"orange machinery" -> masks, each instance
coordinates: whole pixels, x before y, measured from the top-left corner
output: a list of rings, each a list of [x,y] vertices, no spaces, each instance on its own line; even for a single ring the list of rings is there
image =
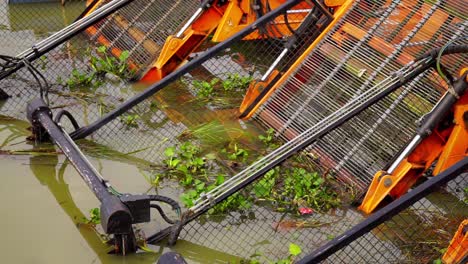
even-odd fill
[[[143,42],[144,47],[155,58],[145,71],[139,80],[149,83],[156,82],[185,63],[190,54],[199,50],[201,45],[208,39],[214,42],[221,42],[254,22],[264,14],[288,1],[286,0],[240,0],[236,1],[224,0],[203,0],[195,12],[179,29],[175,34],[168,37],[162,47],[144,37],[146,32],[137,28],[129,21],[117,14],[112,18],[118,27],[127,29],[127,35],[137,42]],[[321,5],[323,9],[335,10],[346,2],[353,2],[348,0],[327,0],[323,1],[303,1],[283,16],[278,17],[266,26],[248,35],[244,40],[254,40],[272,38],[287,39],[291,36],[296,35],[301,25],[305,27],[313,26],[314,20],[313,8],[315,3]],[[89,36],[97,36],[96,41],[109,48],[109,52],[116,57],[120,56],[122,50],[112,44],[108,37],[99,33],[99,26],[91,26],[86,31]],[[93,3],[94,7],[90,7],[85,15],[91,12],[106,0],[101,0]],[[140,66],[129,57],[129,64],[132,69]],[[273,66],[265,76],[272,74]],[[278,62],[286,51],[279,55]]]
[[[212,42],[221,42],[227,39],[232,35],[255,22],[257,18],[283,4],[287,0],[241,0],[237,1],[215,0],[205,0],[197,11],[179,31],[174,35],[168,37],[159,56],[146,74],[141,80],[145,82],[153,82],[158,81],[184,63],[190,54],[197,50],[204,41],[210,36]],[[308,1],[304,1],[291,10],[284,16],[279,17],[265,27],[258,30],[244,38],[244,40],[252,40],[270,38],[286,38],[294,34],[302,25],[306,27],[311,25],[307,21],[311,16],[313,4]],[[336,6],[344,1],[324,1],[328,7]]]
[[[445,170],[468,155],[468,92],[466,91],[468,86],[468,70],[465,69],[461,77],[453,83],[453,88],[449,88],[445,94],[432,110],[432,111],[422,118],[422,122],[416,134],[409,144],[395,158],[391,165],[384,170],[377,172],[374,177],[366,195],[359,209],[366,213],[371,213],[378,207],[387,196],[396,199],[406,193],[417,181],[425,173],[432,169],[431,175],[436,175]],[[435,168],[431,168],[435,163]]]

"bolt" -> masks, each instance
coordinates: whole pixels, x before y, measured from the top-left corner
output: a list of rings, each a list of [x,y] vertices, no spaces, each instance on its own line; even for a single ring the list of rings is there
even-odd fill
[[[390,178],[386,178],[384,181],[384,186],[387,188],[391,186],[392,184],[392,180]]]

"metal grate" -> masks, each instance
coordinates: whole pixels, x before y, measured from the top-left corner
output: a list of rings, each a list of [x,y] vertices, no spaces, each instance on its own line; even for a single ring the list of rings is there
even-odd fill
[[[94,26],[88,29],[87,33],[91,41],[99,45],[103,45],[114,50],[116,56],[122,51],[128,51],[130,55],[131,61],[134,65],[136,72],[136,78],[141,77],[152,63],[158,58],[162,47],[168,36],[175,33],[178,28],[195,12],[199,5],[198,1],[187,1],[179,0],[175,1],[163,0],[142,0],[135,4],[131,5],[117,12],[109,18]],[[97,7],[101,6],[109,2],[108,0],[98,2]]]
[[[375,1],[371,2],[355,1],[352,7],[345,16],[309,54],[301,64],[290,71],[291,75],[280,83],[267,102],[263,104],[255,114],[255,119],[267,127],[272,127],[277,131],[277,135],[286,140],[304,131],[330,113],[338,109],[346,102],[406,63],[430,49],[461,36],[467,25],[466,16],[454,10],[462,8],[459,1],[434,1],[430,3],[419,1]],[[320,164],[333,170],[342,181],[354,183],[365,190],[376,171],[380,170],[411,136],[417,126],[416,121],[436,103],[445,87],[436,76],[429,74],[383,102],[371,108],[354,120],[320,141],[309,151],[319,158]],[[466,54],[456,58],[449,58],[446,63],[453,66],[454,73],[466,59]]]
[[[466,22],[453,12],[454,6],[450,0],[445,6],[439,4],[418,3],[427,9],[408,7],[415,1],[374,1],[377,6],[364,6],[370,1],[354,1],[353,7],[346,16],[309,55],[299,66],[292,69],[292,75],[259,111],[255,119],[261,124],[275,128],[284,140],[304,130],[339,108],[368,85],[374,84],[406,62],[402,49],[413,57],[434,46],[442,45],[462,31]],[[188,129],[217,120],[223,124],[231,122],[238,131],[244,131],[243,126],[256,127],[256,122],[240,122],[236,119],[238,102],[222,107],[214,101],[197,99],[197,90],[191,81],[198,80],[226,79],[232,73],[260,79],[284,47],[284,42],[276,40],[238,42],[134,108],[128,113],[140,116],[135,127],[125,125],[122,119],[116,119],[89,137],[98,147],[111,149],[113,155],[128,161],[140,161],[147,175],[160,173],[163,169],[164,149],[184,142],[183,135]],[[103,36],[117,49],[131,51],[131,61],[142,68],[155,58],[146,48],[160,46],[167,35],[174,33],[198,5],[198,1],[150,1],[138,0],[127,6],[128,14],[123,12],[94,26],[98,31],[90,44],[88,36],[78,36],[47,54],[47,64],[43,71],[51,84],[50,99],[54,110],[67,109],[84,125],[91,123],[146,87],[121,80],[102,79],[104,84],[96,88],[73,89],[57,81],[58,77],[67,80],[75,68],[86,73],[89,69],[89,55],[82,52],[88,49],[93,52],[100,45],[99,36]],[[194,247],[209,247],[214,253],[225,252],[234,258],[247,259],[257,252],[272,260],[288,256],[287,243],[292,242],[299,244],[305,251],[317,248],[361,221],[364,217],[352,207],[350,200],[345,200],[339,209],[299,217],[296,212],[278,213],[274,205],[254,204],[250,210],[235,210],[215,216],[204,216],[188,225],[181,234],[179,245],[189,244]],[[416,126],[414,122],[438,100],[445,85],[430,72],[413,83],[394,93],[384,102],[373,107],[333,134],[323,139],[313,149],[325,173],[328,166],[335,169],[341,180],[358,184],[362,189],[368,184],[369,176],[379,169],[404,143]],[[29,73],[23,69],[10,79],[0,81],[0,87],[14,96],[1,104],[1,114],[25,119],[26,102],[38,96],[38,89]],[[396,55],[382,54],[376,49],[374,40],[378,37],[384,38],[390,43],[406,43],[402,40],[416,28],[419,33],[435,15],[450,14],[430,43],[425,43],[426,33],[412,39],[404,45],[395,47]],[[380,260],[387,258],[391,262],[402,257],[405,246],[394,237],[386,238],[374,235],[369,242],[375,245],[383,245]],[[156,191],[177,198],[185,189],[180,186],[177,179],[167,179]],[[370,36],[357,39],[351,36],[344,26],[355,25]],[[276,69],[286,72],[300,52],[290,54]],[[403,10],[409,12],[404,26],[395,25],[398,17],[396,13]],[[460,59],[453,58],[443,64],[459,68],[461,61],[466,60],[466,55]],[[347,188],[342,183],[343,195],[357,197],[354,187]],[[369,253],[357,247],[353,254],[366,258]],[[305,50],[312,40],[299,40],[300,49]],[[465,181],[453,183],[453,191],[466,186]],[[310,227],[288,225],[305,221]],[[186,6],[176,13],[169,11],[176,6]],[[196,261],[201,259],[196,253],[188,258]],[[457,219],[455,214],[447,214],[446,219]],[[219,172],[214,170],[208,175],[210,179]],[[405,229],[405,225],[397,225],[394,230]],[[18,54],[11,48],[7,48],[11,55]],[[86,146],[86,141],[78,141],[79,146]],[[214,254],[209,261],[214,262],[218,256]],[[159,9],[150,12],[157,2]],[[426,21],[423,26],[418,26],[418,21]],[[451,197],[449,193],[441,192],[444,197]],[[41,69],[41,61],[33,63]],[[12,29],[0,31],[12,34]],[[392,252],[400,252],[397,259]],[[422,13],[429,15],[427,22]],[[278,126],[271,120],[279,120]],[[388,110],[388,116],[382,116]]]

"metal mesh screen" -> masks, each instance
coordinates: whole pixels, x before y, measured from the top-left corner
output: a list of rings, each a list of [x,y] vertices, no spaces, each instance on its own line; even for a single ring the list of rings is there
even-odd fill
[[[468,216],[467,192],[459,187],[468,186],[468,174],[462,174],[435,192],[430,194],[369,232],[327,258],[323,263],[428,263],[441,262],[442,255],[448,250],[449,244],[460,225]],[[461,252],[466,252],[466,248],[461,245]]]
[[[309,54],[307,58],[279,85],[266,103],[256,112],[255,119],[277,131],[277,135],[286,140],[302,132],[328,114],[337,110],[346,102],[395,70],[431,48],[440,47],[443,43],[461,36],[466,28],[466,14],[454,11],[463,9],[458,1],[375,1],[371,3],[362,1],[355,1],[352,7],[345,16]],[[330,168],[344,181],[353,183],[362,188],[366,188],[376,171],[380,170],[411,136],[417,125],[415,121],[430,110],[445,89],[445,85],[432,73],[419,79],[410,86],[373,107],[349,123],[318,142],[311,150],[319,157],[321,165]],[[466,55],[449,58],[446,62],[456,72],[466,60]]]
[[[117,56],[123,51],[129,51],[130,62],[134,64],[136,77],[141,76],[159,55],[162,47],[167,37],[175,32],[195,11],[200,4],[196,1],[164,1],[148,0],[146,1],[139,1],[113,14],[107,19],[87,29],[86,33],[90,39],[98,45],[105,45]],[[96,7],[99,7],[111,1],[100,1]]]
[[[237,108],[245,91],[241,89],[207,98],[199,97],[200,85],[219,79],[213,86],[217,89],[231,78],[251,77],[259,80],[284,48],[284,41],[276,39],[237,42],[199,67],[105,126],[88,138],[101,147],[111,149],[125,159],[144,160],[148,165],[142,169],[154,179],[167,172],[165,149],[189,141],[201,149],[201,154],[214,153],[218,158],[210,163],[210,170],[199,179],[211,183],[221,171],[231,175],[271,150],[258,142],[257,136],[266,132],[254,122],[242,122],[237,119]],[[45,76],[50,84],[49,98],[54,111],[62,108],[72,112],[81,125],[89,124],[148,86],[132,82],[128,79],[138,79],[154,60],[165,38],[175,33],[198,5],[198,1],[135,1],[115,15],[98,23],[86,33],[76,37],[48,53],[44,58],[33,63]],[[386,5],[380,2],[373,6],[362,6],[364,1],[357,1],[346,17],[310,55],[262,109],[256,117],[260,124],[272,127],[285,139],[337,109],[367,84],[376,82],[403,64],[402,48],[411,49],[401,38],[420,30],[419,22],[408,20],[408,29],[388,39],[404,43],[389,51],[395,54],[380,54],[370,40],[388,35],[382,30],[399,31],[386,18],[406,5],[406,1],[394,1]],[[251,187],[241,193],[252,201],[252,207],[245,209],[233,208],[221,213],[205,216],[191,223],[183,230],[179,244],[187,243],[225,253],[240,259],[249,259],[256,252],[271,261],[288,256],[287,242],[293,242],[301,246],[304,251],[317,247],[359,222],[364,217],[351,206],[351,202],[359,195],[354,185],[337,184],[327,177],[327,182],[342,201],[332,210],[320,209],[312,214],[301,216],[296,207],[279,213],[274,202],[258,199]],[[352,178],[348,182],[364,187],[372,174],[401,147],[415,128],[414,121],[429,110],[439,97],[444,85],[431,71],[409,85],[392,94],[388,100],[370,109],[352,122],[314,146],[314,153],[309,151],[299,154],[289,162],[295,164],[300,163],[305,169],[331,175],[327,167],[334,168],[342,178]],[[27,102],[38,96],[39,89],[31,75],[24,69],[0,83],[0,87],[13,97],[0,103],[1,114],[24,119]],[[92,75],[91,58],[118,57],[118,51],[130,51],[129,62],[139,67],[124,78]],[[441,45],[464,29],[465,21],[460,20],[449,0],[447,5],[423,3],[424,7],[429,6],[428,17],[441,12],[451,17],[430,41]],[[24,33],[8,26],[0,29],[0,33],[15,37],[0,38],[8,44],[0,45],[1,51],[13,56],[45,35],[35,36],[31,42],[22,37]],[[176,198],[196,186],[181,187],[179,177],[166,177],[157,188],[150,190]],[[286,72],[297,57],[313,40],[304,36],[299,39],[295,52],[289,53],[275,69]],[[251,152],[244,162],[219,157],[224,155],[221,151],[233,152],[229,145],[234,140],[238,146]],[[198,137],[195,131],[202,131],[208,123],[223,131],[215,131],[221,140],[216,142]],[[341,28],[348,23],[370,34],[359,42]],[[432,46],[422,42],[422,46],[416,45],[408,53],[415,56]],[[92,76],[88,85],[74,86],[68,81]],[[12,7],[0,3],[4,17],[9,17]],[[110,43],[105,56],[97,50],[106,41]],[[284,115],[273,119],[281,121],[279,126],[274,125],[266,115]],[[47,17],[47,13],[35,8],[33,16]],[[296,94],[289,95],[288,87],[300,87]],[[426,21],[420,10],[410,15]],[[393,242],[378,238],[379,243],[395,246]],[[26,8],[20,11],[21,16],[31,17]],[[307,80],[294,81],[298,75],[307,76]],[[320,166],[310,163],[320,155]],[[333,43],[333,37],[339,38],[340,46]],[[63,125],[71,132],[71,125],[65,121]],[[203,54],[203,47],[191,57]],[[453,59],[454,69],[458,68],[458,60]],[[330,73],[341,78],[328,78]],[[376,57],[369,62],[369,54]],[[323,84],[323,89],[312,88]],[[12,47],[13,40],[20,44]],[[385,111],[390,111],[387,116],[382,116]],[[77,142],[84,147],[86,142]],[[214,130],[204,130],[208,134]],[[192,260],[197,261],[195,253]]]

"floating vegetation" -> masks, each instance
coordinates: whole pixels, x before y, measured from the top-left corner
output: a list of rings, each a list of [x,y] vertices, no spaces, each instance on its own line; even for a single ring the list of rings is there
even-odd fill
[[[129,55],[129,51],[122,51],[118,58],[106,55],[108,52],[106,46],[99,46],[94,53],[90,50],[86,50],[86,54],[89,58],[89,67],[80,71],[76,68],[72,70],[70,78],[64,81],[60,78],[56,81],[72,89],[95,89],[104,84],[103,77],[107,77],[109,79],[113,79],[117,80],[122,79],[128,79],[132,77],[134,73],[134,71],[130,69],[127,62]]]
[[[295,155],[288,161],[267,172],[264,176],[253,185],[229,197],[222,203],[213,208],[209,213],[221,213],[230,210],[245,210],[251,208],[254,202],[270,202],[275,211],[290,212],[297,214],[307,214],[315,212],[326,212],[341,205],[339,194],[334,188],[334,183],[331,177],[323,176],[316,172],[309,162],[303,162],[307,157],[300,153]],[[208,192],[217,186],[223,183],[226,177],[226,172],[231,171],[234,175],[237,169],[247,166],[249,159],[260,158],[254,156],[250,157],[248,149],[239,142],[231,140],[221,151],[221,155],[216,157],[212,154],[202,156],[201,148],[188,141],[178,146],[168,147],[164,153],[166,157],[164,162],[169,174],[178,175],[180,184],[188,189],[181,197],[182,202],[188,207],[192,206],[195,200],[199,198],[201,194]],[[278,147],[273,130],[269,130],[263,135],[259,136],[259,140],[263,142],[266,149]],[[206,128],[219,127],[213,123],[208,126],[199,128],[204,132]],[[233,163],[238,164],[233,167]]]
[[[134,114],[129,113],[122,115],[120,118],[121,123],[123,123],[126,127],[131,128],[136,128],[140,125],[138,125],[138,121],[140,118],[141,117],[137,114]]]
[[[207,99],[213,105],[219,107],[237,107],[242,99],[242,96],[250,84],[253,79],[250,76],[244,77],[236,73],[232,74],[231,72],[224,81],[218,78],[214,78],[208,81],[204,80],[201,81],[197,80],[192,81],[192,84],[196,91],[198,99]]]
[[[178,138],[185,140],[192,139],[196,139],[204,144],[213,146],[225,143],[231,139],[233,140],[238,137],[242,136],[244,132],[240,129],[232,127],[227,127],[217,120],[215,120],[210,122],[198,125],[183,132]]]
[[[100,216],[100,209],[98,208],[93,208],[89,211],[90,215],[88,219],[84,219],[85,223],[89,224],[96,225],[100,224],[101,221]]]
[[[302,250],[300,246],[296,244],[290,242],[289,247],[289,256],[286,258],[273,261],[265,256],[263,253],[257,253],[251,256],[251,259],[247,261],[241,261],[241,263],[246,264],[257,264],[264,263],[285,264],[290,264],[295,263],[296,258],[302,253]]]

